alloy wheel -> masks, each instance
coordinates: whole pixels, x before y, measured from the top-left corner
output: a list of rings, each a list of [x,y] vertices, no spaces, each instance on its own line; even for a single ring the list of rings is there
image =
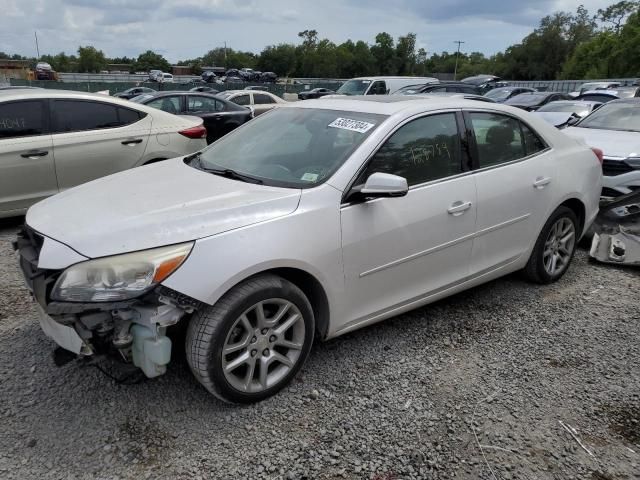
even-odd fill
[[[546,241],[543,256],[543,262],[545,270],[550,276],[555,276],[561,273],[568,265],[573,254],[576,239],[576,235],[574,223],[568,217],[561,217],[553,224]]]
[[[305,324],[301,312],[291,301],[274,298],[261,301],[244,311],[236,320],[229,331],[222,350],[222,366],[225,378],[230,385],[237,390],[249,393],[259,393],[277,384],[293,369],[300,357],[305,339]]]

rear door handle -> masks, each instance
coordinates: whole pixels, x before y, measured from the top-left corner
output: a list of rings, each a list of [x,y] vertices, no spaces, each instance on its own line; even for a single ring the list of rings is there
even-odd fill
[[[142,143],[143,140],[141,139],[129,139],[121,142],[123,146],[124,145],[133,145]]]
[[[533,187],[537,189],[542,189],[546,186],[551,183],[551,178],[547,177],[538,177],[533,184]]]
[[[22,154],[21,155],[22,158],[35,159],[48,155],[48,151],[40,150],[31,150],[33,151],[26,152]]]
[[[447,212],[451,215],[455,216],[459,216],[463,214],[472,207],[472,202],[468,202],[456,201],[448,208]]]

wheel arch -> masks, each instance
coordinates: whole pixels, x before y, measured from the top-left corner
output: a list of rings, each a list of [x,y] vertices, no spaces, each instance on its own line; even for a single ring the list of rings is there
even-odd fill
[[[570,209],[575,213],[577,217],[579,222],[579,226],[578,231],[580,232],[580,236],[582,236],[584,230],[586,218],[586,207],[584,203],[579,199],[575,197],[571,197],[563,201],[558,207],[564,206]]]

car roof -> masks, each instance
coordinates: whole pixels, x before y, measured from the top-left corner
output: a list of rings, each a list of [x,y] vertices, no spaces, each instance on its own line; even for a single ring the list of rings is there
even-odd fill
[[[640,106],[640,98],[634,97],[630,98],[616,99],[609,102],[608,103],[608,104],[621,103],[626,103],[635,104],[639,106]]]
[[[46,89],[12,89],[0,91],[0,97],[3,101],[14,100],[36,99],[57,98],[68,98],[104,101],[105,100],[116,102],[125,105],[130,105],[129,101],[108,95],[94,93],[82,92],[70,90]]]
[[[598,105],[602,103],[602,102],[595,101],[591,100],[586,100],[575,99],[571,100],[558,100],[548,103],[547,105],[569,104],[583,104]]]

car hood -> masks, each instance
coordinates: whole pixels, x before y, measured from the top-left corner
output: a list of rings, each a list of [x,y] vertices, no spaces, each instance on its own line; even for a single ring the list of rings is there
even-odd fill
[[[83,255],[91,258],[117,254],[184,242],[206,237],[289,214],[296,211],[302,190],[279,188],[247,183],[218,176],[190,167],[178,158],[108,176],[66,191],[36,204],[27,212],[26,223],[40,233],[65,244]]]
[[[625,158],[629,156],[640,156],[640,133],[636,132],[631,132],[574,127],[570,127],[562,131],[574,138],[583,140],[588,146],[598,148],[602,150],[605,156],[610,157],[618,157]]]

